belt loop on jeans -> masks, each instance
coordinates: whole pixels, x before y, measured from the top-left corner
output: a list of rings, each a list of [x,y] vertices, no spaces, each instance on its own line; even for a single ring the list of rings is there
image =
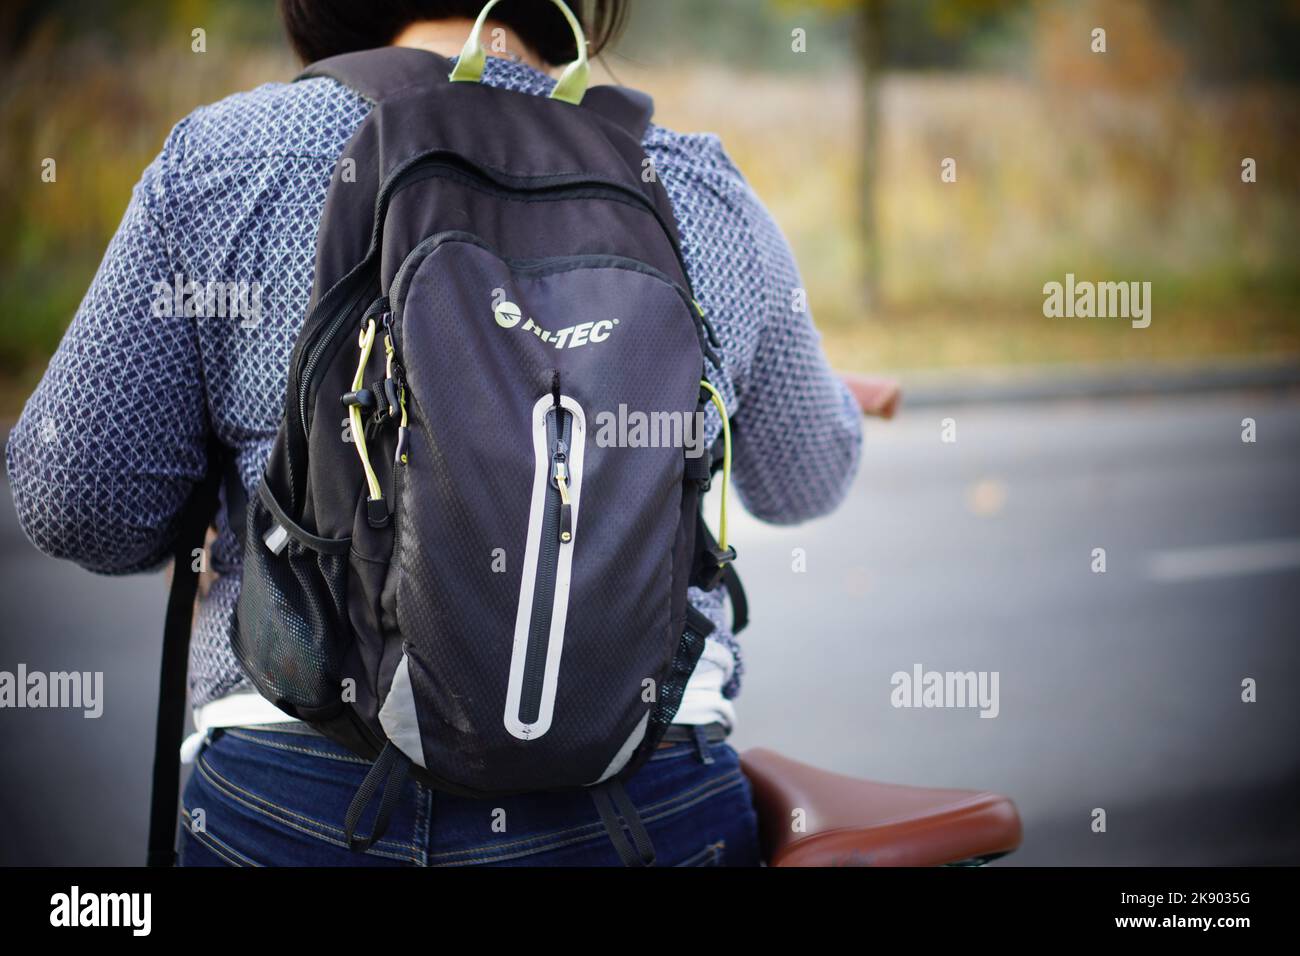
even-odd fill
[[[705,729],[703,725],[695,725],[692,729],[692,735],[695,745],[697,754],[701,763],[707,765],[714,764],[714,759],[709,751],[709,745]]]
[[[662,733],[661,742],[693,742],[696,729],[696,725],[682,724],[672,724]],[[722,723],[716,721],[708,724],[698,725],[707,742],[716,743],[725,741],[729,735],[729,728]]]

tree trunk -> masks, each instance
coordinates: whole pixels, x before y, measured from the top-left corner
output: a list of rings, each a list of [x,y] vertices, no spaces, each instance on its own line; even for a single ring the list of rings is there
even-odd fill
[[[863,247],[863,293],[868,309],[878,309],[882,263],[875,200],[879,157],[880,91],[885,45],[885,0],[863,0],[857,18],[857,44],[860,63],[861,91],[863,102],[863,136],[859,187],[860,231]]]

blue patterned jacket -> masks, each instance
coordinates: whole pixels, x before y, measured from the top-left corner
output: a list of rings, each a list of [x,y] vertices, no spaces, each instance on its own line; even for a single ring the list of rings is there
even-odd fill
[[[309,300],[317,226],[336,159],[369,110],[369,102],[330,79],[261,86],[195,111],[174,127],[157,159],[146,169],[86,296],[7,443],[6,461],[20,524],[38,549],[100,573],[123,574],[156,568],[168,555],[180,510],[203,470],[210,433],[235,450],[244,486],[252,491],[266,462],[283,407],[288,361]],[[809,313],[795,309],[800,281],[787,242],[713,135],[677,133],[652,125],[643,142],[675,208],[689,278],[722,343],[723,374],[717,383],[736,424],[733,483],[747,511],[768,522],[793,523],[827,513],[840,502],[857,467],[862,430],[856,404],[828,367]],[[211,562],[219,577],[200,603],[190,662],[191,704],[197,707],[247,685],[228,645],[238,593],[241,556],[221,510]],[[159,288],[188,282],[232,285],[251,296],[256,318],[194,318],[161,302]],[[553,81],[526,66],[491,58],[483,81],[535,95],[548,93]],[[691,601],[715,621],[718,637],[738,658],[725,694],[734,697],[740,684],[739,649],[729,632],[721,594],[692,591]],[[710,415],[708,441],[715,439],[719,420]]]

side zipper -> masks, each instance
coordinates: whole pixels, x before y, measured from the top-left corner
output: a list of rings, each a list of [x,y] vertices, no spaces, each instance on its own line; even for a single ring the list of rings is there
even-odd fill
[[[392,469],[391,515],[393,524],[393,556],[399,555],[402,518],[400,513],[402,484],[410,458],[410,435],[409,402],[405,370],[394,342],[395,336],[392,312],[388,311],[384,315],[383,322],[385,331],[386,365],[385,389],[389,406],[389,417],[398,420],[397,438]]]
[[[530,417],[535,463],[531,502],[504,717],[505,726],[512,735],[523,740],[534,740],[545,734],[551,725],[568,609],[573,553],[577,541],[585,445],[586,423],[582,408],[572,397],[561,394],[557,374],[553,390],[535,403]]]

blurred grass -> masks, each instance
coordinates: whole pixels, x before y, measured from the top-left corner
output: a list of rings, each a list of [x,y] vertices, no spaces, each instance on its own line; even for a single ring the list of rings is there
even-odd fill
[[[1290,89],[1258,87],[1208,93],[1075,91],[1008,77],[894,74],[884,82],[880,180],[877,201],[883,247],[880,297],[873,310],[863,308],[857,223],[857,89],[853,74],[815,78],[703,75],[643,78],[656,95],[660,120],[682,129],[714,129],[774,214],[796,251],[814,315],[833,360],[844,368],[867,369],[1073,361],[1129,361],[1300,353],[1300,280],[1295,249],[1300,238],[1300,176],[1293,161],[1300,113]],[[1069,272],[1080,280],[1152,281],[1153,325],[1137,331],[1121,320],[1043,318],[1042,285]],[[1241,157],[1257,159],[1259,182],[1241,183]],[[940,182],[940,161],[957,159],[957,182]]]
[[[1265,83],[1201,86],[1188,82],[1177,50],[1128,3],[1127,44],[1108,61],[1091,56],[1070,40],[1087,20],[1086,5],[1045,5],[1030,23],[1032,54],[1016,71],[887,74],[880,89],[881,132],[876,190],[881,269],[876,299],[866,302],[860,227],[862,98],[858,73],[838,60],[817,71],[774,71],[673,61],[655,67],[614,61],[617,79],[653,92],[660,122],[678,129],[715,131],[791,240],[826,348],[839,367],[866,370],[1075,361],[1135,361],[1300,353],[1300,279],[1295,264],[1300,231],[1300,109],[1292,86]],[[155,156],[170,126],[196,106],[262,82],[290,79],[296,70],[286,51],[264,43],[222,44],[220,29],[212,30],[209,54],[192,55],[184,20],[149,49],[110,55],[104,42],[39,33],[5,69],[0,121],[0,219],[0,414],[13,414],[39,374],[81,299],[143,167]],[[1153,325],[1137,331],[1121,320],[1043,318],[1041,286],[1068,273],[1080,279],[1153,282]],[[1242,184],[1239,164],[1245,155],[1258,161],[1258,183]],[[58,159],[57,183],[39,179],[44,157]],[[940,182],[940,161],[957,160],[957,183]]]

